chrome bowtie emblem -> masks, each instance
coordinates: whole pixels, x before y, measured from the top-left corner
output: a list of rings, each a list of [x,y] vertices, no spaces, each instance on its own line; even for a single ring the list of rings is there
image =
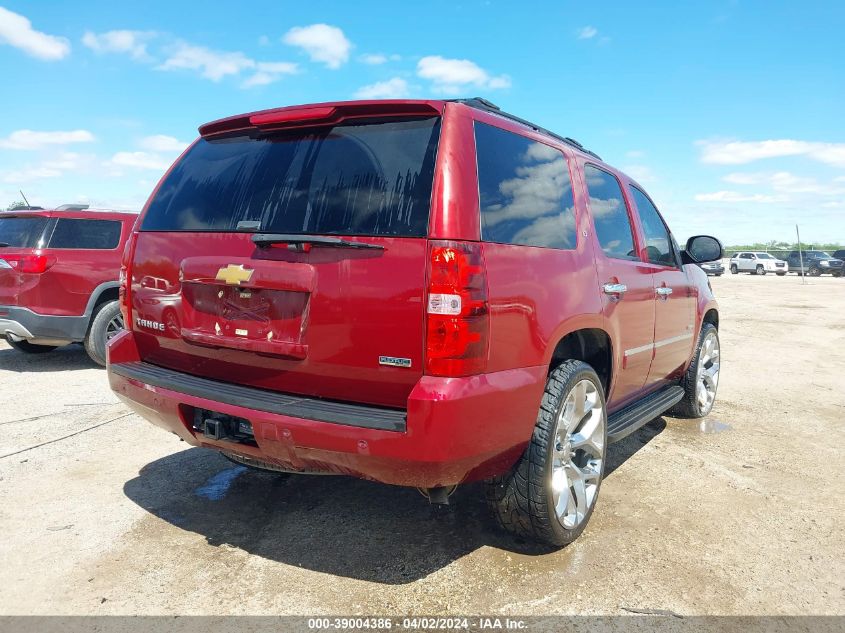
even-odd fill
[[[254,270],[252,269],[245,269],[243,265],[238,265],[230,264],[218,270],[215,280],[224,282],[228,285],[239,285],[250,280]]]

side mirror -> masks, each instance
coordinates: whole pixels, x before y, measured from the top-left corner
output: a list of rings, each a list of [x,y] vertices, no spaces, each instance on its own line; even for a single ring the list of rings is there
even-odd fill
[[[701,263],[719,260],[723,257],[723,247],[721,242],[714,237],[702,235],[692,237],[687,241],[685,250],[682,253],[682,263],[689,264]]]

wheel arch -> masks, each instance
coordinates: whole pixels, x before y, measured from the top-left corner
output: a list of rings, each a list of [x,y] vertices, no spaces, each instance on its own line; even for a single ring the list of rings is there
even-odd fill
[[[116,281],[112,282],[105,282],[97,286],[90,296],[86,309],[85,315],[87,319],[86,335],[89,332],[94,319],[100,307],[108,302],[119,300],[119,283]]]
[[[709,307],[704,313],[701,325],[703,328],[703,324],[708,323],[712,324],[718,331],[719,327],[719,315],[717,307]]]
[[[610,334],[601,327],[584,327],[569,331],[559,337],[549,356],[548,367],[549,374],[564,361],[570,359],[583,361],[593,367],[600,379],[606,395],[610,393],[613,380],[613,346]]]

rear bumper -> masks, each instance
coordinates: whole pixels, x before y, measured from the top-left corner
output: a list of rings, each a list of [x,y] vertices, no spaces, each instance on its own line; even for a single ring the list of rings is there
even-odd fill
[[[109,379],[112,388],[133,410],[156,425],[174,433],[190,444],[241,454],[292,470],[337,472],[390,484],[430,488],[488,477],[506,471],[519,457],[531,436],[546,377],[546,367],[530,367],[463,378],[422,377],[409,395],[406,412],[325,402],[326,411],[320,411],[319,402],[265,391],[255,406],[222,393],[212,397],[197,386],[187,387],[195,377],[166,370],[143,380],[139,369],[152,367],[140,362],[132,332],[123,332],[109,343]],[[257,446],[208,438],[193,429],[194,409],[206,409],[250,420]],[[401,419],[404,412],[404,430],[387,430],[385,420]],[[339,422],[325,421],[338,415],[339,406],[347,416]],[[297,409],[284,409],[292,403],[300,407],[305,400],[308,407]],[[165,387],[169,372],[175,380]]]
[[[16,306],[0,306],[0,336],[11,337],[17,340],[41,340],[59,343],[76,342],[84,340],[88,326],[88,316],[55,316],[38,314],[27,308]]]

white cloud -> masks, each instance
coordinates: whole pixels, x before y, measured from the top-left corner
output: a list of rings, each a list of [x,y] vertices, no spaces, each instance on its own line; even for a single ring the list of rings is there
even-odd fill
[[[149,152],[142,151],[130,152],[125,151],[114,154],[108,164],[115,166],[146,170],[164,171],[171,165],[172,160],[165,158],[158,154]]]
[[[193,45],[180,41],[173,49],[171,56],[160,65],[158,69],[167,71],[181,69],[198,70],[201,76],[214,81],[219,81],[229,75],[236,75],[255,66],[255,61],[249,58],[241,52],[233,52],[215,51],[205,47]]]
[[[592,26],[584,26],[578,30],[577,35],[577,39],[590,39],[594,37],[598,34],[598,30]]]
[[[357,59],[362,63],[370,65],[378,65],[386,63],[388,60],[388,56],[381,54],[363,54]]]
[[[359,62],[370,65],[380,65],[388,62],[389,61],[401,61],[401,56],[396,54],[389,55],[378,53],[376,54],[364,54],[358,57]]]
[[[493,76],[473,62],[465,59],[450,59],[439,56],[426,56],[419,60],[417,67],[417,74],[422,78],[432,81],[434,90],[446,94],[459,94],[471,86],[480,88],[493,89],[509,88],[511,84],[510,79],[507,75]]]
[[[7,149],[30,150],[35,150],[54,145],[63,145],[77,143],[91,142],[95,140],[93,134],[87,130],[59,131],[36,131],[24,129],[12,132],[8,137],[0,139],[0,147]]]
[[[658,180],[649,166],[640,164],[632,164],[623,167],[621,170],[635,180],[645,184],[650,182],[652,183]]]
[[[166,135],[154,135],[143,138],[139,142],[139,146],[143,149],[155,152],[159,152],[180,153],[188,146],[188,142],[178,140],[174,137]]]
[[[707,202],[726,202],[733,203],[746,202],[765,203],[782,202],[786,201],[786,196],[775,196],[759,194],[745,194],[735,191],[724,190],[715,192],[695,195],[695,200]]]
[[[3,173],[2,181],[9,183],[20,183],[60,177],[67,172],[76,172],[83,171],[93,163],[95,159],[92,155],[85,155],[72,152],[63,152],[36,165],[29,165],[17,170]]]
[[[296,63],[284,62],[258,62],[256,65],[257,72],[245,80],[242,84],[242,88],[247,88],[269,84],[279,80],[285,75],[295,74],[299,71]]]
[[[401,78],[396,77],[389,80],[376,83],[364,86],[355,93],[356,98],[365,99],[401,98],[407,96],[409,92],[409,87],[407,82]]]
[[[348,61],[352,44],[346,37],[341,29],[327,24],[314,24],[309,26],[292,28],[283,36],[282,41],[289,45],[301,48],[308,54],[312,61],[324,63],[328,68],[336,69]]]
[[[228,76],[237,76],[246,71],[255,71],[241,85],[245,88],[268,84],[278,80],[284,75],[297,73],[297,64],[288,62],[259,62],[240,52],[216,51],[203,46],[194,45],[184,42],[178,42],[172,50],[170,56],[157,69],[167,71],[183,69],[199,71],[201,76],[216,82]]]
[[[33,29],[30,20],[24,16],[0,7],[0,43],[4,43],[19,49],[33,57],[48,61],[60,60],[68,55],[71,49],[69,41],[65,38],[49,35]]]
[[[131,58],[141,61],[151,59],[147,51],[147,42],[155,36],[155,32],[150,32],[126,30],[113,30],[98,34],[88,31],[84,34],[82,41],[84,45],[98,53],[119,53],[128,54]]]
[[[745,164],[764,159],[794,156],[803,156],[816,161],[839,167],[845,167],[845,143],[812,142],[786,139],[753,141],[710,141],[704,140],[695,142],[701,149],[701,159],[703,163],[734,165],[739,164]]]
[[[726,174],[722,179],[726,182],[741,185],[767,185],[777,192],[795,194],[813,194],[825,196],[845,195],[845,186],[823,183],[814,178],[800,176],[784,171],[778,172],[742,172]],[[833,183],[843,182],[842,178],[834,178]]]

